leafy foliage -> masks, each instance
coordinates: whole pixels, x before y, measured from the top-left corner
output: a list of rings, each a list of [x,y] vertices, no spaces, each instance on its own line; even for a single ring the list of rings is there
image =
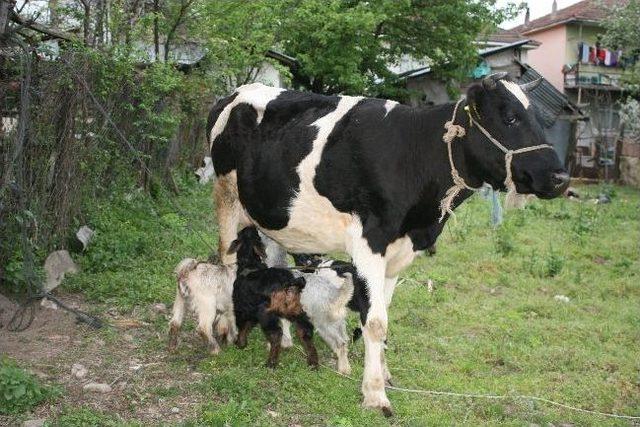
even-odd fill
[[[637,23],[640,22],[640,0],[630,0],[627,2],[623,2],[610,8],[609,16],[605,23],[606,32],[603,38],[603,44],[613,47],[623,49],[626,56],[631,57],[640,55],[640,28]],[[623,83],[628,90],[637,97],[640,95],[640,61],[637,61],[623,76]]]
[[[44,401],[57,395],[58,391],[53,388],[41,385],[34,376],[16,365],[16,363],[5,357],[0,357],[0,414],[6,415],[24,413]]]

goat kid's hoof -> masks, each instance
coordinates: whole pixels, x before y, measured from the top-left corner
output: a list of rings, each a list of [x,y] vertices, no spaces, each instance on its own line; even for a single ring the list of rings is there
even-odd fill
[[[277,362],[275,362],[267,361],[265,365],[267,368],[272,369],[276,369],[277,366]]]

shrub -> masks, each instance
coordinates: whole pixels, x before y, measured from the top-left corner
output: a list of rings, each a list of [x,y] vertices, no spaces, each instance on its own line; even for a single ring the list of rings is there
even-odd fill
[[[34,376],[18,366],[8,358],[0,358],[0,414],[6,415],[13,414],[19,414],[29,410],[45,400],[54,397],[59,392],[54,388],[41,385]]]

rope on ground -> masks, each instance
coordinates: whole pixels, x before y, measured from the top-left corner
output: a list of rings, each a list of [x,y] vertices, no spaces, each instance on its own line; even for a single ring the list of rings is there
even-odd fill
[[[630,420],[640,420],[640,416],[634,416],[617,414],[585,409],[573,406],[541,397],[528,395],[501,395],[491,394],[463,393],[444,391],[432,390],[412,389],[386,385],[386,389],[405,393],[420,394],[436,396],[442,396],[466,398],[479,399],[504,400],[530,400],[548,404],[554,406],[577,412],[612,418]],[[339,372],[324,364],[320,363],[320,366],[352,381],[356,382],[356,379],[348,375]],[[303,350],[298,346],[294,346],[300,353],[305,354]]]

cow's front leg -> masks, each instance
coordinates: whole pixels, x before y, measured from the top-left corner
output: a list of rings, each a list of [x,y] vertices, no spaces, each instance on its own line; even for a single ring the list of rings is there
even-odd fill
[[[392,412],[390,403],[385,392],[385,382],[382,362],[384,342],[387,334],[387,310],[385,296],[385,274],[386,262],[380,254],[374,254],[367,242],[361,235],[353,235],[351,251],[354,265],[366,281],[370,300],[370,307],[363,330],[363,334],[365,349],[365,359],[362,392],[364,396],[364,406],[374,408],[380,408],[386,416],[390,416]]]
[[[390,278],[385,278],[385,302],[387,311],[391,303],[393,295],[397,282],[397,276]],[[386,385],[392,385],[392,378],[386,362],[385,353],[387,345],[386,339],[385,341],[381,356],[381,360],[384,380]]]

